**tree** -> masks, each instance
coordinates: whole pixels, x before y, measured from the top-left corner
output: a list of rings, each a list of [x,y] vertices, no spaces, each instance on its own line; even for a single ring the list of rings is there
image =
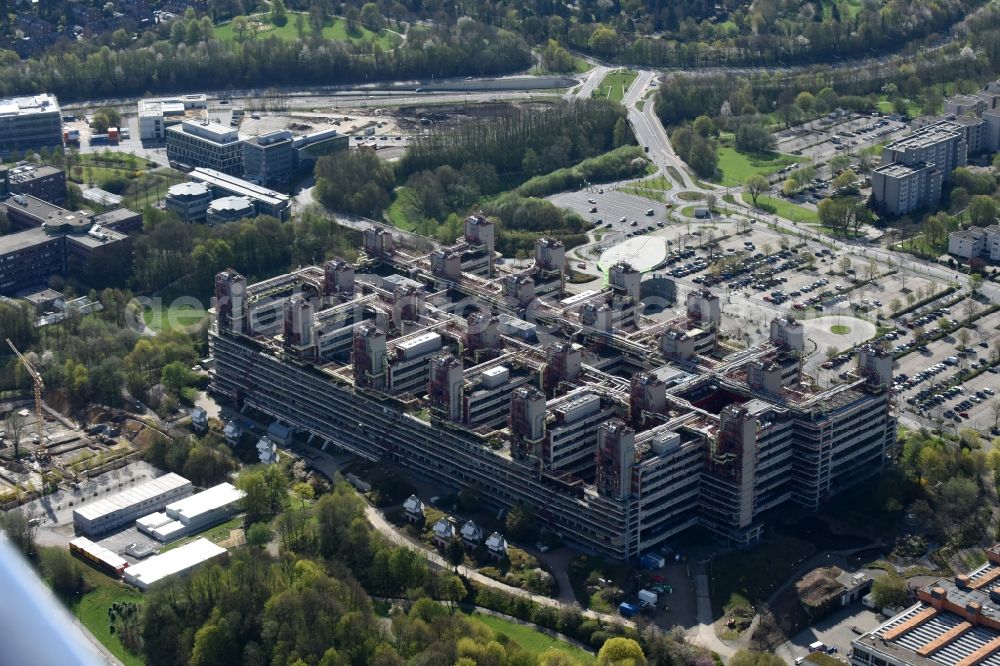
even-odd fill
[[[857,179],[857,175],[852,169],[844,169],[834,180],[833,184],[834,190],[838,190],[853,187]]]
[[[246,539],[249,546],[257,548],[264,548],[271,541],[271,530],[268,524],[264,522],[257,522],[250,526],[246,533]]]
[[[770,184],[767,178],[759,174],[753,174],[746,180],[746,188],[751,197],[753,205],[757,206],[759,195],[769,190]]]
[[[614,637],[605,641],[598,653],[597,662],[598,666],[644,666],[647,661],[642,649],[638,642],[630,638]]]
[[[269,19],[272,24],[278,27],[286,25],[288,20],[286,7],[283,0],[270,0],[271,4],[271,9]]]
[[[744,152],[758,153],[772,150],[774,146],[774,140],[773,136],[763,124],[762,121],[754,120],[742,123],[737,126],[735,133],[735,141],[737,150]]]
[[[191,385],[195,382],[197,376],[190,369],[190,367],[181,361],[175,361],[164,366],[161,375],[161,380],[166,390],[175,395],[180,394],[183,389]]]
[[[453,538],[447,545],[445,548],[445,555],[448,561],[454,568],[456,572],[459,565],[463,563],[465,555],[465,549],[463,541],[459,538]]]
[[[898,607],[907,605],[909,596],[906,582],[900,577],[890,572],[874,581],[872,588],[872,598],[877,608],[882,609],[888,607]]]
[[[32,556],[35,552],[35,536],[37,529],[37,524],[28,517],[21,508],[16,508],[0,514],[0,531],[4,532],[12,544],[26,557]]]
[[[383,18],[375,3],[369,2],[362,6],[360,14],[360,19],[363,25],[375,32],[379,32],[383,26]]]
[[[984,282],[984,277],[978,273],[971,273],[968,279],[968,284],[971,297],[976,295]]]
[[[839,353],[838,347],[833,346],[828,346],[825,351],[825,353],[827,360],[831,360],[836,357]]]
[[[241,15],[239,16],[235,16],[231,21],[231,28],[235,36],[237,41],[243,41],[249,28],[249,17]]]
[[[95,133],[103,134],[107,132],[109,127],[121,127],[121,113],[112,107],[102,107],[95,112],[92,116],[91,127]]]
[[[971,333],[968,328],[963,327],[956,332],[956,338],[958,342],[961,349],[965,350],[968,346],[968,344],[971,338]]]
[[[695,132],[699,135],[706,138],[718,135],[719,132],[716,124],[711,117],[704,115],[700,115],[694,121],[692,127]]]
[[[392,165],[378,158],[372,150],[340,151],[340,152],[318,159],[315,168],[316,186],[314,192],[316,200],[332,210],[376,218],[390,203],[389,191],[395,186]]]
[[[70,599],[84,591],[85,585],[82,567],[68,551],[60,549],[47,549],[41,552],[41,566],[43,574],[57,594],[66,599]]]
[[[783,181],[782,186],[782,194],[787,197],[792,196],[798,192],[801,187],[800,181],[793,176],[791,176]]]
[[[20,456],[20,444],[25,426],[25,421],[16,410],[12,409],[8,414],[6,419],[7,431],[8,436],[14,449],[14,457],[16,461]]]
[[[998,204],[991,196],[985,195],[976,195],[971,198],[968,207],[969,218],[972,224],[978,227],[985,227],[994,224],[998,213]]]
[[[529,541],[533,539],[537,536],[538,529],[536,517],[534,511],[530,508],[522,504],[517,504],[511,508],[507,515],[505,522],[506,532],[511,538],[522,541]]]

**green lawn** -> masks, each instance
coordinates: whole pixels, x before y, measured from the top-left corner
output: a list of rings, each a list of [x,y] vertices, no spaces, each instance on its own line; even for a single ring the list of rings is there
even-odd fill
[[[665,176],[659,175],[652,178],[645,179],[634,184],[626,186],[620,188],[621,191],[640,196],[659,202],[666,202],[666,192],[672,189],[672,184]]]
[[[593,93],[593,97],[610,99],[619,103],[621,102],[626,91],[637,76],[637,72],[632,70],[617,70],[607,74]]]
[[[83,563],[86,582],[93,588],[74,602],[71,607],[71,611],[103,645],[127,666],[141,666],[145,663],[143,659],[125,650],[118,637],[110,632],[108,621],[108,608],[115,602],[126,601],[141,602],[144,596],[136,589],[114,580]]]
[[[163,308],[157,309],[147,309],[143,311],[143,317],[147,326],[155,332],[160,332],[166,329],[176,327],[186,327],[198,324],[207,314],[203,308],[195,307],[192,303],[168,307],[165,313]]]
[[[357,33],[348,35],[346,22],[342,18],[335,17],[330,25],[324,26],[322,34],[323,38],[335,41],[349,41],[357,43],[374,41],[387,50],[395,47],[399,41],[399,36],[387,30],[381,30],[378,34],[360,25]],[[288,12],[288,22],[283,26],[277,27],[268,23],[266,14],[257,14],[250,18],[260,18],[262,27],[255,37],[259,39],[266,39],[272,37],[277,37],[286,41],[299,40],[299,34],[295,24],[297,12]],[[215,38],[221,41],[233,41],[239,39],[232,27],[231,22],[225,22],[215,27],[213,33]],[[311,30],[308,23],[308,14],[301,13],[306,20],[306,36],[311,35]],[[253,39],[251,30],[244,37],[244,39]]]
[[[769,175],[774,173],[784,166],[797,164],[799,160],[795,157],[775,152],[753,153],[742,153],[729,146],[718,146],[719,168],[722,175],[721,179],[714,182],[733,184],[732,181],[743,183],[753,174]]]
[[[473,617],[479,622],[485,625],[498,635],[503,635],[519,645],[525,651],[536,657],[550,649],[554,649],[581,664],[592,664],[596,661],[594,656],[574,646],[549,636],[530,627],[521,625],[498,617],[487,615],[474,615]]]
[[[830,332],[837,335],[844,335],[849,334],[851,330],[849,326],[838,324],[830,327]]]
[[[763,195],[758,198],[758,205],[766,210],[774,209],[772,212],[780,217],[796,222],[805,222],[811,224],[819,224],[818,214],[815,210],[792,203],[783,198],[773,197],[767,195]],[[749,200],[748,196],[745,200]]]
[[[879,101],[876,105],[877,110],[884,114],[889,115],[895,113],[894,105],[884,94],[879,97]],[[921,113],[920,105],[911,100],[906,100],[906,115],[913,117],[918,117]]]
[[[159,550],[160,554],[187,544],[199,538],[205,538],[214,543],[218,543],[229,538],[230,534],[230,530],[243,527],[243,516],[237,516],[223,523],[199,533],[191,535],[170,543]]]
[[[413,231],[416,227],[415,223],[408,218],[405,212],[409,198],[413,196],[412,191],[406,187],[399,187],[395,193],[395,197],[385,214],[388,219],[395,227],[408,231]]]

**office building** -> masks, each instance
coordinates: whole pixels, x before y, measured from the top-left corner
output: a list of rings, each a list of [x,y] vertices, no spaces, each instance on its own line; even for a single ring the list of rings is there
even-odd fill
[[[12,166],[0,166],[0,178],[2,178],[2,195],[19,194],[30,195],[42,200],[56,204],[62,203],[67,198],[67,187],[65,171],[54,167],[23,162]]]
[[[251,201],[245,197],[235,196],[226,196],[211,201],[206,212],[206,221],[209,226],[255,217],[255,210]]]
[[[30,149],[52,148],[62,146],[62,124],[60,107],[54,96],[45,93],[32,96],[11,98],[0,100],[0,154],[7,155],[14,151],[24,151]]]
[[[872,171],[872,188],[873,196],[883,211],[891,215],[904,215],[919,209],[936,205],[940,201],[943,178],[942,172],[936,165],[919,162],[910,164],[892,163],[878,167]]]
[[[482,489],[485,503],[498,508],[523,503],[539,508],[538,519],[576,545],[619,559],[635,558],[699,524],[729,543],[747,544],[760,537],[766,511],[790,503],[812,509],[880,471],[896,432],[890,397],[892,356],[866,347],[844,382],[825,390],[802,378],[803,327],[791,317],[774,320],[768,341],[750,350],[732,348],[720,334],[719,297],[704,289],[689,297],[682,315],[652,324],[638,317],[602,313],[600,326],[583,324],[593,307],[635,311],[639,286],[623,266],[614,283],[568,306],[559,290],[538,297],[535,285],[558,280],[558,266],[537,266],[491,279],[470,272],[450,273],[445,292],[432,255],[410,253],[382,229],[365,231],[364,273],[338,260],[253,284],[232,270],[216,277],[214,322],[209,334],[214,363],[213,388],[221,394],[366,459],[403,465],[452,493],[473,485]],[[501,325],[527,316],[547,333],[543,344],[525,342],[515,327]],[[694,348],[677,351],[662,339],[692,338]],[[474,304],[456,311],[452,303]]]
[[[229,519],[238,512],[244,493],[228,483],[222,483],[203,491],[166,505],[164,511],[152,513],[136,520],[136,528],[163,542],[167,542],[189,534],[198,532]]]
[[[293,133],[287,130],[279,130],[247,139],[244,143],[244,177],[255,184],[266,185],[284,183],[294,170],[295,153],[293,146]]]
[[[243,152],[244,144],[241,137],[237,131],[218,123],[205,121],[201,122],[183,121],[177,125],[166,128],[167,152],[170,163],[183,170],[198,167],[206,167],[229,175],[240,176],[243,172]]]
[[[189,174],[191,179],[208,187],[216,198],[228,196],[242,197],[252,202],[254,215],[268,215],[285,221],[290,217],[291,205],[289,196],[255,184],[240,178],[208,168],[197,168]]]
[[[51,275],[74,275],[89,285],[100,287],[118,283],[132,272],[133,252],[131,239],[123,233],[96,224],[91,213],[71,212],[27,195],[14,195],[0,204],[15,231],[0,237],[0,294],[14,294],[26,288],[45,284]]]
[[[132,523],[142,516],[162,509],[168,504],[191,494],[192,490],[191,482],[172,472],[163,476],[141,483],[128,489],[73,510],[74,526],[77,532],[89,536],[104,534]]]
[[[931,164],[940,169],[944,182],[948,181],[953,170],[967,164],[968,145],[961,127],[948,121],[943,121],[923,128],[907,136],[892,142],[882,148],[881,165],[896,163],[908,165]]]
[[[93,217],[94,224],[106,229],[125,234],[129,234],[143,230],[143,219],[141,214],[128,208],[119,208],[98,214]]]
[[[162,141],[166,136],[167,127],[181,122],[191,114],[207,108],[207,97],[203,94],[194,94],[171,98],[141,99],[138,103],[138,112],[140,136],[141,141]]]
[[[946,120],[937,120],[931,124],[919,127],[914,133],[888,144],[883,148],[880,166],[872,171],[873,197],[879,210],[890,215],[903,215],[922,208],[935,206],[940,202],[942,185],[949,180],[954,169],[966,165],[970,138],[978,149],[987,144],[982,123],[978,121],[971,122]]]
[[[207,562],[226,557],[228,551],[204,538],[200,538],[189,543],[150,558],[128,567],[123,571],[125,582],[135,586],[144,591],[154,584],[170,577],[187,573]]]
[[[214,197],[211,191],[205,184],[198,182],[185,182],[171,186],[167,191],[165,198],[165,205],[167,210],[176,214],[182,221],[189,222],[205,221],[209,206]]]
[[[984,228],[974,227],[949,233],[949,242],[948,253],[967,260],[978,258],[995,262],[1000,260],[1000,225],[994,225]]]
[[[995,666],[1000,663],[1000,610],[997,605],[1000,598],[1000,544],[985,549],[986,562],[972,571],[942,578],[915,591],[916,601],[903,611],[880,623],[877,627],[852,641],[850,657],[852,666]]]

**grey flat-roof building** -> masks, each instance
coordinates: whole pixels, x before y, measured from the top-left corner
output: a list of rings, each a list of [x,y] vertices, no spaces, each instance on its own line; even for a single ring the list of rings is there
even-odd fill
[[[131,239],[122,233],[96,224],[91,214],[84,212],[71,212],[27,195],[15,195],[0,204],[15,228],[20,230],[0,237],[0,293],[11,294],[44,283],[51,276],[57,274],[74,274],[95,287],[118,282],[131,271],[133,256]]]
[[[61,114],[58,102],[54,96],[42,93],[37,95],[4,99],[0,101],[0,153],[7,154],[15,150],[20,151],[45,147],[62,146],[62,133]]]
[[[287,130],[280,130],[247,139],[244,146],[245,178],[259,184],[267,185],[286,181],[294,169],[293,134]]]
[[[241,197],[247,199],[254,205],[254,215],[269,215],[284,220],[290,216],[291,205],[289,196],[252,183],[243,179],[208,168],[198,168],[191,172],[190,177],[195,181],[208,186],[216,197],[232,196]]]
[[[171,186],[167,191],[165,199],[166,209],[177,214],[180,219],[186,222],[192,222],[205,220],[209,206],[213,198],[212,192],[205,184],[198,182],[185,182]]]
[[[218,123],[185,121],[179,124],[166,129],[168,159],[174,164],[196,167],[206,167],[231,175],[239,175],[243,174],[244,146],[242,138],[237,131]]]
[[[953,123],[945,121],[921,129],[914,133],[886,145],[882,150],[881,165],[896,163],[911,165],[926,163],[936,165],[941,172],[943,178],[946,182],[954,169],[967,164],[968,145],[961,127]]]
[[[145,515],[164,509],[166,505],[190,495],[192,491],[192,485],[190,481],[174,473],[169,473],[163,476],[145,482],[111,496],[98,500],[73,511],[74,526],[77,531],[89,536],[105,533],[126,525]]]
[[[894,163],[878,167],[872,173],[872,189],[873,195],[883,211],[892,215],[904,215],[914,210],[935,205],[940,201],[943,178],[942,172],[936,165],[920,162],[910,164]]]
[[[4,190],[3,194],[28,194],[52,203],[61,203],[66,199],[67,187],[65,171],[51,166],[28,163],[19,163],[10,167],[1,167]]]
[[[253,203],[245,197],[227,196],[212,201],[208,206],[206,220],[209,225],[220,224],[254,217],[255,215]]]

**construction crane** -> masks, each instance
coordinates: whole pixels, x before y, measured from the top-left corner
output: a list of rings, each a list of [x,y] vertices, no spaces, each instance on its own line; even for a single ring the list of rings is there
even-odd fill
[[[6,341],[23,365],[26,371],[31,377],[33,381],[37,437],[39,447],[43,446],[45,442],[44,433],[44,419],[42,403],[42,394],[44,387],[44,383],[40,374],[20,351],[16,347],[9,337]],[[41,449],[35,454],[41,457]]]

